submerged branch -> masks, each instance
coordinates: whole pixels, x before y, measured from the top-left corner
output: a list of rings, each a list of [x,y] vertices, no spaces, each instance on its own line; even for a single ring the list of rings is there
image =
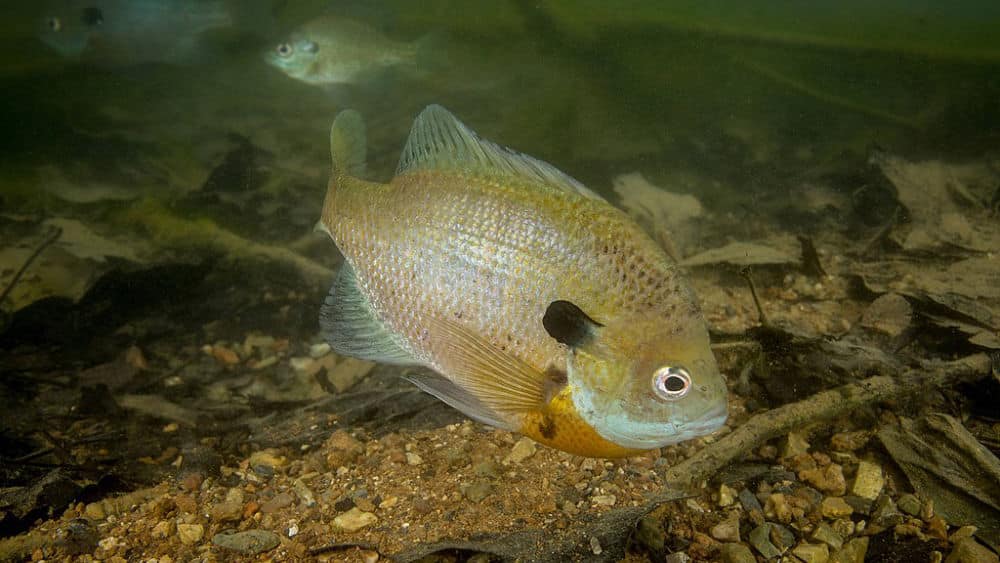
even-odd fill
[[[920,369],[910,370],[898,377],[877,376],[818,393],[804,400],[766,411],[753,417],[727,435],[667,471],[666,480],[670,488],[684,488],[708,478],[733,461],[771,439],[785,434],[797,428],[843,415],[853,410],[898,397],[925,392],[988,376],[991,371],[991,360],[986,354],[977,354],[953,362],[941,363],[928,363]]]

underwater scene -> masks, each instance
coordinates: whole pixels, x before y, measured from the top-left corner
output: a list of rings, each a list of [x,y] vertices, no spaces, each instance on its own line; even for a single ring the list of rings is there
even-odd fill
[[[486,562],[1000,562],[1000,4],[983,0],[931,1],[505,0],[43,0],[7,4],[0,27],[0,409],[0,561],[212,562],[217,561]]]

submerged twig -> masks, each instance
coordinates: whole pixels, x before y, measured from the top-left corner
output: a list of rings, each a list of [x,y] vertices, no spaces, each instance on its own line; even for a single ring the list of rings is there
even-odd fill
[[[832,419],[856,409],[901,396],[949,386],[987,376],[992,372],[991,359],[985,354],[977,354],[953,362],[928,364],[919,369],[910,370],[898,377],[877,376],[818,393],[804,400],[779,407],[756,415],[727,435],[667,471],[666,480],[670,488],[682,488],[703,480],[746,453],[755,449],[768,440],[785,434],[792,430],[820,421]]]
[[[6,299],[28,268],[46,248],[57,240],[62,234],[62,229],[58,227],[53,227],[45,238],[28,257],[11,279],[8,284],[0,295],[0,304]]]
[[[749,266],[747,266],[740,269],[739,274],[742,277],[747,281],[751,294],[759,316],[759,322],[762,326],[768,324],[766,316],[761,305],[751,274]]]

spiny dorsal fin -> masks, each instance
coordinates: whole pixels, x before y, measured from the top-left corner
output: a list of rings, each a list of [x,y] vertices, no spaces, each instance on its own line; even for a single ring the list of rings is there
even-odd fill
[[[337,354],[388,364],[403,365],[415,365],[420,364],[403,346],[395,335],[378,319],[368,300],[360,290],[353,268],[345,261],[340,270],[321,310],[320,321],[322,335]]]
[[[332,124],[330,135],[330,143],[331,157],[335,173],[345,173],[356,178],[361,178],[365,177],[367,143],[366,136],[366,127],[363,118],[360,113],[354,110],[344,110],[339,113]]]
[[[440,105],[430,105],[421,112],[415,120],[397,168],[397,175],[416,170],[427,169],[481,172],[525,179],[568,192],[599,200],[603,199],[581,183],[547,163],[481,138]]]

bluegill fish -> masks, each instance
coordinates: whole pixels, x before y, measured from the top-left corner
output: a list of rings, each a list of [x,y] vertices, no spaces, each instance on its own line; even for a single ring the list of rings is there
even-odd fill
[[[548,164],[483,140],[441,107],[431,105],[416,118],[394,177],[387,185],[364,181],[365,129],[360,114],[349,110],[338,115],[331,132],[332,172],[318,228],[327,231],[346,259],[320,314],[325,337],[337,353],[392,364],[425,366],[410,381],[476,420],[526,435],[537,441],[574,454],[617,458],[707,434],[722,426],[727,416],[727,390],[711,351],[706,326],[694,296],[669,258],[629,217],[583,185]]]
[[[419,48],[417,43],[406,43],[392,40],[364,23],[331,15],[324,15],[308,22],[293,32],[288,38],[277,45],[266,55],[266,61],[290,77],[314,85],[326,85],[356,83],[367,74],[392,67],[415,65]]]
[[[43,41],[63,57],[105,66],[116,66],[152,62],[185,63],[199,56],[199,41],[205,32],[232,26],[232,17],[222,0],[175,0],[169,3],[158,0],[58,0],[46,6],[39,36]]]

